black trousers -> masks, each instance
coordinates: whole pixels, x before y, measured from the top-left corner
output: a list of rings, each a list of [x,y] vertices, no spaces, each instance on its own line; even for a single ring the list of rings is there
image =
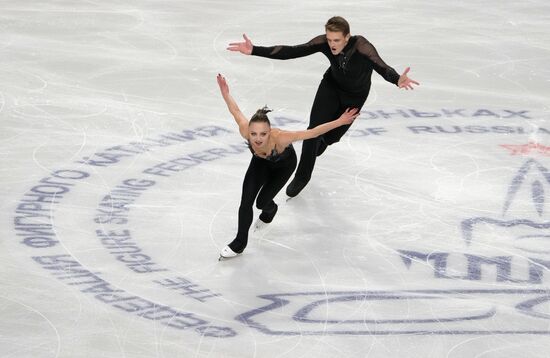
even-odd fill
[[[308,129],[314,128],[318,125],[329,122],[338,118],[348,108],[356,108],[361,109],[367,99],[368,93],[364,94],[352,94],[345,92],[338,88],[330,78],[324,77],[319,86],[311,109]],[[300,180],[306,182],[310,180],[315,163],[317,154],[318,146],[325,146],[338,142],[350,127],[350,125],[345,125],[332,130],[319,137],[303,141],[300,162],[297,169],[295,177]]]
[[[247,245],[249,230],[253,220],[253,207],[255,199],[256,201],[256,207],[261,210],[272,211],[275,207],[274,198],[287,182],[290,177],[296,168],[297,160],[296,154],[293,147],[289,147],[284,150],[292,152],[286,157],[278,162],[271,162],[267,160],[253,156],[251,160],[243,182],[241,201],[239,209],[238,222],[238,230],[236,238],[228,245],[233,251],[239,253],[243,252]]]

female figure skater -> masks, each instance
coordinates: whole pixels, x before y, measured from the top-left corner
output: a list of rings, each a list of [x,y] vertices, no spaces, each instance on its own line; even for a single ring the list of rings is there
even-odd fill
[[[338,127],[351,124],[359,114],[358,109],[346,109],[338,119],[322,124],[311,129],[300,131],[288,131],[271,128],[267,113],[271,111],[264,107],[256,112],[249,121],[240,110],[237,104],[230,94],[228,85],[224,77],[218,73],[217,80],[222,96],[237,124],[242,137],[247,140],[250,150],[253,154],[243,182],[242,195],[239,209],[238,230],[236,237],[230,244],[223,248],[220,254],[220,259],[233,257],[243,252],[247,245],[249,229],[253,219],[253,205],[255,199],[257,208],[262,210],[259,219],[265,223],[271,223],[279,206],[272,200],[286,183],[295,169],[297,160],[292,142],[314,138]]]
[[[307,56],[319,52],[323,53],[329,60],[330,66],[325,73],[318,88],[310,114],[309,128],[325,123],[341,115],[346,108],[356,108],[361,109],[367,98],[371,85],[371,77],[373,70],[379,74],[387,81],[394,84],[400,88],[411,89],[419,83],[406,76],[410,69],[407,67],[401,76],[391,67],[382,60],[374,46],[362,36],[351,36],[349,24],[344,18],[336,16],[329,19],[325,26],[325,34],[316,37],[304,44],[293,46],[276,46],[270,47],[254,46],[249,38],[243,34],[245,42],[230,43],[227,49],[231,51],[237,51],[243,54],[283,60]],[[307,184],[310,180],[317,156],[321,155],[328,146],[339,141],[348,129],[349,124],[330,131],[323,136],[303,141],[300,162],[294,178],[285,191],[289,197],[296,196]]]

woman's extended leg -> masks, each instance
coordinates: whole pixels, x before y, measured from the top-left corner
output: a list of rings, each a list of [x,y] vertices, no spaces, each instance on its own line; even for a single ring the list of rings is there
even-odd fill
[[[249,230],[253,219],[253,205],[258,193],[266,181],[268,172],[267,163],[262,159],[252,157],[250,164],[243,181],[242,194],[238,217],[238,229],[236,237],[228,246],[236,253],[241,253],[247,246]]]

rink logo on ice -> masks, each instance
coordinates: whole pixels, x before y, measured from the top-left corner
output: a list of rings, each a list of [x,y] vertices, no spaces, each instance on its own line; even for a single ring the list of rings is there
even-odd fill
[[[424,251],[398,250],[400,259],[407,270],[430,270],[433,278],[439,280],[460,280],[464,282],[487,282],[491,288],[485,289],[419,290],[385,291],[313,292],[283,293],[258,296],[270,303],[239,315],[235,318],[250,327],[271,335],[340,335],[459,334],[478,335],[501,334],[529,334],[550,335],[550,288],[532,289],[550,282],[547,275],[550,268],[550,222],[544,220],[548,203],[546,198],[550,190],[550,170],[532,158],[523,164],[511,181],[505,198],[501,218],[475,217],[463,220],[460,226],[465,245],[465,253]],[[507,254],[491,256],[486,255],[487,247]],[[512,284],[513,288],[495,289],[495,282],[501,285]],[[517,218],[518,213],[522,213],[525,217]]]
[[[404,334],[427,335],[461,334],[476,335],[501,334],[550,334],[548,323],[550,316],[545,310],[550,299],[550,291],[544,290],[430,290],[318,292],[284,293],[258,296],[270,303],[237,316],[236,319],[250,327],[270,335],[395,335]],[[517,313],[510,322],[510,311]]]
[[[271,303],[236,316],[237,321],[267,334],[277,335],[338,334],[362,335],[413,334],[461,334],[517,333],[548,334],[550,291],[542,289],[375,291],[285,293],[259,296]],[[102,272],[87,268],[67,251],[58,236],[54,218],[57,206],[73,194],[77,186],[105,170],[111,170],[126,160],[164,148],[232,132],[219,126],[202,126],[194,129],[168,133],[99,151],[74,163],[75,167],[52,171],[29,190],[17,204],[14,219],[15,232],[22,245],[30,250],[33,261],[60,281],[113,308],[175,329],[191,331],[210,337],[231,337],[238,334],[233,328],[214,324],[212,317],[167,306],[134,294],[108,282]],[[548,205],[546,197],[550,190],[550,175],[548,170],[537,161],[529,160],[520,169],[509,186],[501,218],[474,217],[464,220],[461,225],[465,246],[469,251],[459,257],[465,264],[461,272],[450,264],[456,261],[456,253],[399,250],[399,257],[407,270],[414,270],[419,262],[428,263],[435,279],[504,282],[542,285],[545,281],[545,274],[550,268],[550,223],[543,220]],[[207,304],[221,295],[180,274],[172,273],[150,255],[146,254],[134,235],[129,214],[141,196],[160,182],[207,163],[248,152],[246,146],[240,143],[197,150],[151,164],[133,177],[123,180],[102,197],[91,220],[96,226],[96,241],[115,262],[145,284],[175,295],[195,304]],[[486,256],[474,253],[477,246],[486,246],[485,237],[493,237],[495,232],[513,255]],[[529,119],[528,111],[503,110],[498,118]],[[453,132],[442,127],[407,127],[416,134]],[[507,148],[511,150],[547,153],[546,147],[530,145],[527,149]],[[386,133],[386,129],[377,127],[365,129],[363,135],[380,135]],[[503,328],[509,311],[515,311],[514,328]],[[443,111],[442,115],[448,117],[465,117],[464,110]],[[471,127],[465,131],[503,133],[509,130],[495,127],[487,131]],[[274,122],[280,126],[301,122],[276,116]],[[496,112],[480,110],[473,113],[475,118],[493,117]],[[429,112],[410,111],[415,118],[430,118]],[[480,303],[498,300],[500,308]],[[517,218],[517,212],[530,212],[530,217]],[[518,276],[517,264],[525,270]],[[386,119],[387,113],[376,113]],[[487,275],[488,267],[493,276]]]
[[[73,193],[78,184],[94,176],[100,170],[111,170],[125,161],[153,151],[206,138],[224,135],[233,131],[217,126],[202,126],[196,128],[166,133],[144,138],[140,141],[109,147],[82,158],[74,163],[75,168],[56,170],[43,178],[25,194],[16,207],[13,221],[16,234],[23,246],[32,250],[30,257],[46,271],[62,282],[118,310],[176,329],[194,332],[207,337],[224,338],[236,336],[237,332],[220,321],[224,325],[215,325],[210,315],[203,317],[199,314],[168,306],[126,291],[106,280],[103,272],[86,268],[79,260],[67,251],[58,238],[54,220],[57,206]],[[120,184],[111,187],[109,192],[100,200],[92,221],[98,227],[95,231],[98,242],[114,260],[134,275],[134,280],[142,280],[145,286],[159,289],[186,300],[206,304],[221,295],[178,273],[171,273],[142,249],[132,232],[129,213],[141,196],[162,180],[207,163],[249,151],[240,140],[238,144],[220,145],[206,149],[183,154],[144,169],[136,177],[124,179]],[[301,122],[298,120],[274,115],[273,123],[282,127]]]
[[[540,143],[530,141],[526,144],[519,145],[503,144],[501,146],[509,151],[511,155],[523,155],[538,154],[550,157],[550,146],[546,146]]]
[[[511,181],[505,198],[501,217],[474,217],[463,220],[459,226],[466,246],[465,252],[423,252],[407,250],[398,250],[402,261],[409,271],[420,265],[431,268],[434,278],[521,284],[548,284],[550,281],[548,273],[550,269],[550,221],[544,219],[548,204],[546,197],[550,191],[550,171],[536,160],[529,159],[521,167]],[[491,256],[484,254],[488,250],[497,251],[503,254]]]
[[[463,119],[503,119],[507,120],[512,119],[531,119],[533,118],[529,110],[495,109],[489,109],[485,108],[477,109],[453,108],[445,108],[430,110],[406,109],[397,109],[373,110],[361,110],[361,118],[366,120],[385,119],[400,119],[435,118],[440,119],[444,118]]]
[[[536,160],[528,159],[517,172],[508,188],[502,211],[502,218],[476,217],[464,220],[461,225],[464,240],[469,247],[483,242],[483,238],[490,235],[484,235],[484,231],[490,231],[492,237],[496,232],[500,241],[511,243],[511,247],[522,254],[532,254],[545,256],[550,254],[550,222],[544,219],[545,215],[548,210],[548,204],[546,197],[550,191],[550,171]],[[518,212],[526,217],[517,218]],[[510,215],[515,218],[507,219]]]
[[[111,147],[77,161],[74,168],[55,170],[32,187],[17,204],[13,221],[16,234],[24,246],[32,250],[31,258],[47,272],[60,281],[115,309],[177,330],[194,332],[202,336],[220,338],[233,337],[238,333],[220,320],[221,325],[215,325],[211,317],[169,306],[122,289],[119,284],[111,284],[104,277],[107,273],[87,268],[62,245],[58,237],[58,228],[54,227],[56,208],[73,194],[78,185],[97,174],[99,169],[109,170],[126,159],[161,148],[207,137],[222,135],[230,131],[224,128],[215,126],[204,126],[193,129],[170,133],[123,145]],[[167,291],[186,301],[192,300],[200,304],[206,304],[220,295],[177,273],[171,274],[140,247],[129,228],[129,212],[141,195],[156,185],[158,180],[199,165],[244,152],[247,148],[242,144],[221,146],[202,151],[196,151],[164,163],[157,164],[151,172],[145,170],[115,186],[101,199],[92,222],[99,226],[95,231],[98,242],[110,256],[133,274],[135,280],[141,280],[148,286]]]
[[[527,282],[533,284],[545,284],[545,275],[550,269],[550,221],[544,220],[548,207],[546,197],[550,191],[550,171],[540,163],[530,158],[518,171],[509,186],[502,212],[502,218],[476,217],[467,219],[460,223],[464,239],[469,248],[491,245],[497,245],[516,255],[507,255],[494,257],[494,263],[497,267],[497,281],[506,281],[518,283]],[[519,263],[519,268],[524,268],[523,277],[517,278],[511,276],[514,266]],[[526,217],[508,219],[509,216],[515,217],[518,213],[522,213]],[[488,241],[484,238],[493,238],[498,237],[498,243]]]

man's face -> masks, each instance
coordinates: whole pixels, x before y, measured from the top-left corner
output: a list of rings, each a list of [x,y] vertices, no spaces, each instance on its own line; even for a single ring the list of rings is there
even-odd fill
[[[327,29],[326,34],[327,41],[333,55],[338,55],[344,48],[347,44],[349,40],[350,36],[350,34],[344,36],[342,32],[336,32],[328,31]]]

